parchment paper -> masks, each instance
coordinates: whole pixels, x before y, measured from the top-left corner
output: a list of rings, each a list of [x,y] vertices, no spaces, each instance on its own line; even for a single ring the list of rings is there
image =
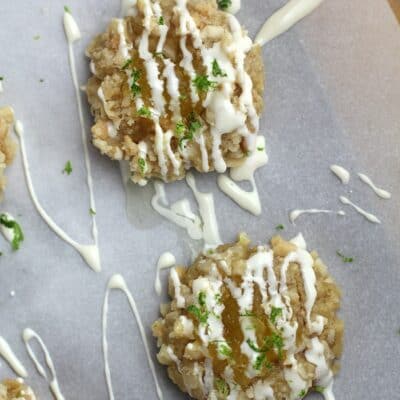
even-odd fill
[[[198,177],[199,189],[213,191],[223,240],[231,242],[239,231],[247,231],[256,242],[264,242],[274,234],[276,225],[285,224],[284,236],[289,238],[302,231],[311,249],[317,249],[343,290],[342,315],[346,324],[346,340],[341,372],[334,385],[338,400],[399,399],[400,319],[398,306],[400,279],[399,183],[400,38],[399,27],[386,2],[370,0],[338,0],[326,2],[311,16],[263,49],[267,72],[266,108],[260,129],[267,137],[270,163],[256,175],[265,213],[259,218],[249,215],[216,189],[215,175]],[[34,209],[27,192],[19,155],[9,171],[9,186],[1,208],[17,216],[27,237],[20,251],[11,254],[8,244],[0,237],[0,283],[0,334],[6,338],[29,371],[29,380],[42,400],[51,398],[46,382],[36,373],[21,340],[21,331],[28,326],[39,332],[49,349],[66,399],[107,399],[101,347],[101,309],[107,279],[117,271],[123,274],[137,301],[155,355],[155,345],[148,328],[158,315],[158,300],[153,288],[156,260],[163,251],[172,250],[181,264],[190,262],[192,244],[184,232],[159,216],[148,206],[153,191],[150,186],[137,195],[137,222],[131,225],[126,218],[125,199],[118,166],[91,149],[103,271],[97,275],[87,267],[76,252],[50,231]],[[66,43],[62,26],[63,0],[16,0],[1,2],[0,23],[0,75],[4,76],[4,93],[0,95],[0,105],[11,104],[25,125],[27,146],[34,184],[41,203],[52,217],[77,241],[90,241],[88,195],[77,109],[68,63]],[[124,297],[116,293],[111,296],[109,328],[110,356],[116,399],[157,399],[136,325]],[[75,47],[80,82],[84,83],[88,75],[84,49],[93,35],[102,32],[110,18],[119,12],[118,1],[69,0],[68,4],[81,27],[83,38]],[[294,208],[343,208],[337,197],[343,194],[381,218],[383,225],[373,225],[348,208],[346,218],[323,215],[300,218],[296,226],[289,225],[288,212]],[[238,16],[253,37],[267,16],[283,4],[283,0],[243,0],[243,7]],[[355,172],[367,172],[378,184],[393,192],[392,201],[379,200],[356,176]],[[164,368],[156,366],[166,400],[185,398],[168,379]],[[343,187],[328,169],[331,163],[341,164],[353,172],[350,184]],[[173,199],[192,194],[183,182],[167,186],[168,195]],[[354,264],[343,264],[336,254],[337,249],[355,258]],[[69,177],[60,173],[68,159],[72,161],[73,172]],[[12,371],[2,361],[0,379],[12,375]],[[90,117],[86,108],[85,114],[89,125]],[[15,289],[15,298],[8,294]]]

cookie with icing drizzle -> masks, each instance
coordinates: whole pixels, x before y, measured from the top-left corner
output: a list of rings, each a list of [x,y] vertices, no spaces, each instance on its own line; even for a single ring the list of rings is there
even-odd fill
[[[162,0],[158,1],[138,0],[133,15],[112,21],[106,32],[95,38],[87,50],[93,75],[87,84],[87,94],[95,120],[92,130],[92,143],[104,154],[112,159],[129,163],[133,183],[145,185],[149,179],[158,178],[167,182],[182,179],[190,168],[194,168],[201,172],[217,171],[224,172],[227,168],[240,165],[255,148],[255,141],[259,127],[259,117],[263,106],[264,70],[259,45],[254,45],[235,17],[218,9],[215,0]]]
[[[273,238],[270,245],[252,247],[247,236],[242,233],[236,243],[223,245],[212,251],[200,255],[190,268],[178,267],[172,269],[169,282],[170,303],[161,306],[162,317],[153,324],[153,333],[158,341],[159,351],[157,357],[160,363],[167,366],[169,376],[182,390],[198,400],[217,399],[293,400],[303,398],[311,390],[316,390],[324,394],[327,399],[332,398],[333,377],[338,370],[337,360],[342,351],[343,323],[336,317],[340,304],[340,291],[317,254],[306,250],[303,240],[286,241],[279,237]]]

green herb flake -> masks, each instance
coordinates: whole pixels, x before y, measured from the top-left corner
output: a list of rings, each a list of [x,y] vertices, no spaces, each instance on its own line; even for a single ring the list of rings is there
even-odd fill
[[[155,52],[154,55],[156,57],[165,58],[163,53],[161,52]]]
[[[89,213],[91,216],[95,216],[96,215],[96,211],[91,208],[89,209]]]
[[[189,117],[189,121],[188,128],[189,133],[193,135],[192,136],[196,134],[198,130],[200,130],[202,126],[201,122],[199,121],[194,113],[191,113]]]
[[[275,333],[274,332],[271,336],[267,336],[264,340],[263,346],[262,347],[258,347],[252,340],[248,339],[246,342],[250,348],[254,351],[265,355],[262,362],[261,363],[265,360],[266,356],[266,353],[271,350],[275,350],[277,352],[278,356],[278,357],[281,361],[283,357],[283,350],[284,344],[283,339],[279,334]]]
[[[150,119],[152,117],[152,113],[151,113],[150,109],[144,106],[142,106],[138,111],[138,115],[142,117]]]
[[[216,293],[214,297],[215,297],[215,300],[219,306],[220,305],[222,304],[222,295],[220,293]]]
[[[351,263],[355,260],[354,259],[353,257],[349,257],[345,256],[339,251],[337,251],[336,254],[340,257],[341,257],[343,262],[346,263]]]
[[[201,307],[204,307],[206,304],[206,293],[204,292],[200,292],[198,296],[198,301]]]
[[[141,71],[136,69],[134,69],[131,74],[132,82],[130,87],[131,89],[131,91],[134,97],[139,94],[141,93],[141,89],[139,85],[137,83],[141,76]]]
[[[224,397],[225,397],[229,396],[230,392],[230,389],[228,384],[223,380],[219,378],[216,378],[214,382],[215,388],[220,395]]]
[[[160,16],[158,20],[158,25],[164,25],[165,24],[164,17],[162,16]]]
[[[298,393],[297,396],[297,397],[302,399],[307,393],[305,389],[304,389]]]
[[[141,174],[144,175],[146,171],[146,160],[143,158],[139,158],[138,161],[138,166]]]
[[[208,75],[198,75],[193,79],[192,83],[196,88],[198,93],[205,93],[216,88],[217,84],[217,82],[208,80]]]
[[[222,77],[226,77],[227,75],[220,67],[216,59],[214,59],[212,63],[212,74],[214,77],[218,77],[218,76]]]
[[[64,7],[64,11],[68,13],[71,13],[71,11],[69,7],[65,5]]]
[[[283,350],[284,344],[283,339],[279,334],[273,333],[272,336],[268,337],[265,342],[265,346],[267,347],[269,346],[277,351],[278,355],[278,357],[281,361],[283,358]]]
[[[240,314],[241,317],[252,317],[257,318],[257,315],[251,311],[246,310],[245,312]]]
[[[38,40],[40,40],[41,36],[40,35],[37,35],[33,36],[33,39],[37,41]]]
[[[318,386],[318,385],[313,388],[314,391],[322,394],[324,392],[325,388],[326,387],[320,386]]]
[[[21,227],[15,220],[11,219],[5,214],[3,213],[4,214],[0,214],[0,224],[9,229],[13,230],[13,238],[11,242],[12,249],[15,251],[19,250],[20,246],[20,245],[24,240],[24,235]]]
[[[283,224],[280,224],[276,226],[275,229],[278,230],[284,230],[285,228]]]
[[[200,292],[198,296],[198,300],[199,306],[193,304],[188,307],[187,309],[188,313],[192,314],[201,324],[206,324],[210,313],[209,312],[206,307],[206,293],[204,292]]]
[[[141,71],[136,69],[133,69],[131,75],[132,78],[135,82],[139,80],[141,76]]]
[[[218,351],[221,355],[225,357],[230,358],[232,357],[232,350],[230,346],[226,343],[222,343],[218,344]]]
[[[44,82],[44,79],[39,79],[39,82],[42,83]]]
[[[271,322],[275,325],[277,317],[280,316],[282,316],[282,308],[277,308],[272,306],[270,317]]]
[[[205,324],[207,323],[208,316],[209,314],[207,311],[201,310],[198,306],[194,305],[190,305],[187,309],[188,313],[192,314],[200,323]]]
[[[132,59],[129,59],[123,64],[122,69],[125,70],[131,65],[133,61]]]
[[[63,170],[62,171],[63,175],[64,174],[70,175],[71,174],[73,170],[71,161],[67,161]]]
[[[224,11],[225,11],[231,6],[232,2],[232,0],[217,0],[217,2],[218,8]]]
[[[265,365],[268,370],[271,370],[273,367],[272,363],[268,361],[267,362],[266,360]]]
[[[254,351],[259,353],[263,353],[265,351],[262,349],[258,348],[254,342],[250,339],[247,339],[246,343],[247,343],[250,348]]]
[[[4,77],[2,76],[0,76],[0,81],[3,81],[4,79]]]
[[[257,150],[261,152],[262,150],[263,152],[265,148],[263,147],[257,147]]]
[[[200,121],[197,117],[196,114],[192,112],[189,116],[188,119],[188,123],[187,127],[185,127],[184,135],[180,137],[179,143],[179,147],[182,149],[184,145],[187,141],[193,140],[194,137],[200,129],[201,129],[202,125]],[[180,125],[180,129],[182,130],[182,128]]]
[[[184,136],[186,131],[186,127],[183,121],[178,121],[176,124],[175,128],[175,132],[177,137],[180,138]]]
[[[259,370],[261,369],[264,363],[266,358],[266,354],[260,354],[256,359],[253,366],[255,368],[253,369]]]

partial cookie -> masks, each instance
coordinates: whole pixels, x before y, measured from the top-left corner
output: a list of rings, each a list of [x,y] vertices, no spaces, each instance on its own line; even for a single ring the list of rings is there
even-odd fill
[[[129,163],[133,181],[143,185],[151,178],[159,178],[168,181],[182,179],[190,167],[202,172],[214,171],[224,172],[226,168],[240,165],[248,154],[255,149],[255,138],[258,132],[259,118],[263,105],[264,69],[259,46],[253,46],[252,42],[235,17],[218,9],[215,0],[164,0],[158,1],[138,0],[136,15],[113,20],[105,33],[95,38],[87,50],[94,76],[88,81],[87,94],[96,123],[92,128],[93,144],[104,154],[115,160],[124,160]]]
[[[16,144],[11,138],[9,132],[14,120],[14,115],[12,107],[5,107],[0,109],[0,200],[6,185],[6,181],[5,172],[6,166],[10,164],[13,160],[15,154],[16,148]]]
[[[30,387],[26,385],[22,382],[18,380],[4,380],[0,385],[0,400],[36,400],[36,396]]]
[[[340,291],[317,254],[304,249],[302,243],[288,242],[279,237],[273,238],[270,246],[251,247],[247,235],[241,235],[236,243],[219,246],[214,252],[200,255],[190,268],[177,267],[170,271],[169,292],[172,302],[161,307],[162,317],[153,324],[153,335],[157,337],[160,350],[157,357],[160,363],[167,366],[169,376],[182,390],[198,400],[217,399],[293,400],[302,398],[312,389],[329,393],[332,389],[333,376],[338,370],[337,359],[342,352],[343,324],[337,315],[340,304]]]

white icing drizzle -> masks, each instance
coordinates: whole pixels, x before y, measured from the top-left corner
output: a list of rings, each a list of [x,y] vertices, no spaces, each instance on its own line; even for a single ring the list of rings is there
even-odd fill
[[[254,106],[252,92],[253,86],[252,81],[245,69],[245,60],[247,52],[249,52],[252,47],[252,41],[248,36],[244,34],[240,24],[234,16],[229,16],[228,20],[236,48],[230,49],[233,51],[236,64],[236,78],[242,89],[242,94],[241,92],[239,107],[241,111],[247,111],[251,124],[253,127],[255,132],[257,133],[259,129],[259,119]],[[256,134],[252,134],[245,123],[242,127],[241,130],[247,139],[248,151],[255,151]]]
[[[290,262],[297,262],[300,267],[304,284],[304,289],[306,294],[305,307],[307,324],[311,332],[321,333],[323,328],[323,319],[317,317],[315,321],[311,321],[311,312],[316,299],[317,293],[315,285],[316,281],[316,277],[312,267],[314,262],[310,254],[305,250],[298,248],[297,251],[290,253],[284,260],[281,267],[281,275],[280,290],[284,295],[287,290],[286,275]]]
[[[250,258],[246,264],[246,269],[239,288],[227,277],[226,281],[233,297],[237,300],[240,314],[243,315],[247,312],[252,311],[253,307],[254,293],[254,284],[258,285],[262,298],[264,304],[267,300],[267,283],[264,278],[263,274],[265,269],[272,270],[273,264],[273,256],[272,251],[268,251],[264,248],[260,247],[257,253]],[[249,378],[253,378],[261,372],[254,368],[254,364],[259,354],[248,345],[248,341],[257,343],[256,333],[253,327],[249,323],[248,317],[240,316],[240,324],[244,339],[241,345],[241,351],[249,358],[249,365],[246,374]]]
[[[157,264],[155,283],[155,290],[158,295],[161,295],[160,271],[164,269],[170,268],[176,264],[176,260],[174,255],[173,254],[169,252],[164,252],[159,258]]]
[[[164,152],[164,143],[165,145],[164,137],[164,133],[158,121],[155,121],[155,143],[157,154],[162,176],[166,177],[168,170],[166,159]]]
[[[350,174],[346,169],[341,166],[335,164],[330,166],[330,170],[340,179],[343,184],[348,184],[350,179]]]
[[[370,178],[366,175],[362,173],[358,173],[358,175],[361,181],[368,185],[375,193],[378,197],[380,197],[384,199],[390,199],[391,197],[391,193],[387,191],[376,186]]]
[[[165,192],[165,187],[163,183],[155,181],[154,185],[156,193],[152,199],[152,207],[162,216],[177,225],[185,229],[190,237],[195,240],[201,240],[203,235],[202,234],[201,221],[199,217],[192,212],[189,201],[185,198],[169,206],[169,204]]]
[[[180,159],[177,158],[174,153],[171,146],[171,140],[174,135],[172,131],[168,130],[164,135],[164,145],[163,145],[169,159],[174,169],[175,176],[179,176],[180,172],[181,163]]]
[[[205,171],[203,172],[208,172],[209,170],[209,164],[208,153],[205,140],[203,133],[202,133],[195,137],[196,142],[199,144],[201,153],[202,163],[202,169]]]
[[[159,116],[163,114],[165,105],[165,100],[163,96],[163,89],[164,85],[163,80],[159,78],[158,64],[152,53],[149,52],[149,37],[151,29],[151,20],[154,15],[153,8],[153,4],[148,0],[143,1],[144,14],[143,27],[144,29],[139,44],[139,56],[144,61],[144,65],[147,73],[147,80],[151,89],[152,99]],[[168,29],[164,24],[164,28],[159,28],[163,33],[160,38],[161,49],[156,49],[161,51],[163,47],[163,43],[165,40],[165,36],[168,30]]]
[[[206,247],[216,247],[222,243],[220,238],[217,219],[216,216],[214,204],[214,198],[212,193],[204,193],[197,190],[195,179],[193,173],[188,173],[186,176],[186,181],[188,185],[191,189],[195,197],[198,204],[200,214],[203,224],[202,231],[203,235],[203,239]]]
[[[228,12],[232,14],[235,14],[240,10],[241,6],[241,0],[232,0],[231,3],[226,10]]]
[[[120,36],[119,49],[119,51],[122,57],[126,60],[129,58],[129,52],[131,48],[130,44],[129,46],[128,46],[125,33],[124,20],[122,19],[118,19],[117,22],[117,30]]]
[[[83,245],[76,242],[60,228],[46,212],[41,205],[38,199],[33,186],[29,164],[27,157],[24,136],[24,128],[22,122],[17,120],[15,124],[15,131],[19,139],[24,171],[29,192],[32,200],[39,214],[51,229],[63,240],[75,249],[92,269],[98,273],[101,269],[100,258],[98,244],[90,245]]]
[[[292,367],[284,369],[284,376],[286,381],[290,387],[291,391],[289,399],[292,400],[298,400],[298,394],[305,390],[305,394],[309,387],[308,383],[304,380],[302,378],[299,373],[298,368],[298,362],[292,354],[291,360],[293,363]]]
[[[155,385],[158,398],[162,400],[163,396],[157,377],[153,361],[151,357],[150,351],[144,327],[135,301],[133,296],[126,284],[124,279],[121,275],[117,274],[111,277],[108,284],[103,304],[102,323],[102,338],[105,372],[109,396],[109,400],[114,400],[114,396],[111,377],[108,354],[107,328],[109,296],[111,290],[121,290],[126,295],[132,312],[136,320],[144,347],[146,355]]]
[[[221,242],[215,211],[213,193],[203,193],[197,190],[194,176],[190,172],[186,176],[186,182],[191,189],[197,201],[201,218],[192,212],[189,201],[185,198],[176,202],[170,206],[166,197],[164,184],[160,182],[154,182],[156,194],[152,197],[152,206],[160,215],[177,225],[185,229],[189,235],[194,240],[199,240],[203,239],[206,248],[210,248],[218,246]]]
[[[25,378],[29,375],[28,374],[25,368],[15,354],[6,340],[1,336],[0,337],[0,357],[2,357],[10,366],[17,375],[21,377]]]
[[[230,393],[227,398],[227,400],[238,400],[238,386],[235,384],[234,379],[234,373],[232,367],[228,365],[225,369],[224,372],[223,376],[230,389]]]
[[[243,165],[239,167],[231,168],[230,171],[231,179],[225,175],[218,175],[218,187],[241,207],[255,215],[260,215],[262,211],[259,195],[254,176],[255,171],[259,168],[267,164],[268,158],[265,148],[265,138],[262,136],[258,136],[256,142],[257,148],[245,161]],[[245,191],[233,181],[238,181],[249,180],[253,189],[249,192]]]
[[[82,100],[77,76],[75,60],[73,49],[73,44],[81,38],[80,30],[73,17],[69,12],[65,11],[64,14],[64,27],[68,43],[69,60],[72,79],[75,91],[75,94],[78,107],[78,112],[81,130],[81,136],[84,152],[85,165],[87,173],[87,183],[89,194],[90,209],[96,210],[96,205],[94,195],[93,181],[92,177],[91,166],[87,141],[88,141],[83,113]],[[92,234],[96,248],[98,249],[98,231],[96,217],[96,213],[92,213],[90,214],[92,221]],[[99,257],[99,269],[100,267],[100,255]]]
[[[165,23],[161,25],[159,23],[158,26],[160,36],[156,49],[156,53],[160,53],[163,51],[169,29],[167,25]],[[162,10],[159,3],[154,1],[153,6],[154,12],[158,22],[160,20],[159,19],[163,17],[162,12]]]
[[[81,33],[79,28],[75,20],[70,12],[64,11],[63,22],[64,24],[64,28],[68,43],[71,44],[81,39]]]
[[[112,138],[116,138],[118,134],[117,130],[114,124],[110,122],[107,122],[107,132],[109,137]]]
[[[172,348],[173,347],[167,346],[166,349],[166,351],[171,361],[173,361],[176,365],[179,372],[181,372],[181,362],[179,358],[177,357]]]
[[[89,65],[91,73],[94,75],[96,74],[96,67],[94,62],[92,61],[91,60]]]
[[[255,43],[261,46],[290,29],[294,25],[302,19],[311,13],[321,4],[323,0],[291,0],[267,19],[260,31],[256,36]]]
[[[315,337],[311,339],[305,354],[306,359],[311,363],[313,363],[316,367],[315,373],[317,382],[318,385],[323,387],[324,389],[322,393],[325,399],[326,400],[334,400],[334,396],[332,391],[333,383],[333,372],[329,369],[324,353],[324,346],[318,338]]]
[[[169,108],[172,113],[176,122],[180,119],[181,112],[180,111],[180,103],[179,80],[175,72],[175,64],[170,60],[164,58],[164,63],[165,67],[163,73],[163,77],[166,78],[166,85],[167,91],[170,97]]]
[[[106,113],[108,112],[108,107],[107,102],[105,98],[104,92],[101,85],[100,85],[98,90],[97,93],[98,96],[101,101],[101,102]]]
[[[352,202],[346,197],[344,196],[340,196],[340,200],[343,204],[348,205],[349,205],[354,208],[357,212],[363,216],[369,221],[373,223],[380,224],[381,224],[381,222],[376,216],[372,214],[367,212]]]
[[[170,277],[174,286],[175,292],[175,296],[178,308],[185,308],[185,303],[186,305],[185,298],[182,296],[181,291],[181,284],[179,276],[175,268],[172,268],[170,273]]]
[[[42,339],[36,332],[29,328],[26,328],[23,332],[23,338],[27,351],[35,366],[39,374],[48,381],[50,389],[56,400],[65,400],[65,399],[60,389],[55,368],[52,359],[48,350]],[[50,372],[50,378],[48,378],[45,368],[41,365],[36,356],[29,343],[34,338],[39,344],[44,354],[44,359],[48,368]]]
[[[196,77],[196,73],[193,64],[193,56],[187,48],[187,42],[189,38],[189,32],[187,24],[191,18],[186,6],[187,0],[176,0],[176,6],[173,12],[179,13],[180,18],[179,29],[181,36],[179,43],[180,43],[180,48],[183,56],[180,65],[186,72],[191,81]],[[199,96],[196,89],[194,85],[190,85],[191,95],[191,99],[193,103],[197,103],[199,100]],[[192,23],[192,28],[194,28],[191,33],[197,33],[196,42],[198,45],[199,37],[198,32],[196,32],[196,28]]]
[[[295,245],[299,248],[305,250],[307,249],[307,245],[305,240],[304,237],[301,232],[289,241]]]
[[[299,209],[294,209],[296,210],[291,211],[289,215],[289,218],[290,222],[294,224],[294,223],[301,215],[306,214],[316,214],[320,213],[329,214],[335,213],[340,216],[344,216],[345,212],[341,210],[337,212],[331,210],[319,209],[307,209],[303,210]]]
[[[229,347],[223,335],[224,328],[221,316],[225,307],[218,299],[218,295],[220,295],[220,289],[223,283],[215,265],[214,264],[209,275],[205,277],[200,277],[194,280],[192,286],[195,300],[200,298],[200,292],[203,296],[205,307],[209,313],[206,323],[198,325],[198,334],[203,343],[207,347],[210,343],[214,342],[218,351],[218,359],[225,359],[227,358],[220,349]]]

